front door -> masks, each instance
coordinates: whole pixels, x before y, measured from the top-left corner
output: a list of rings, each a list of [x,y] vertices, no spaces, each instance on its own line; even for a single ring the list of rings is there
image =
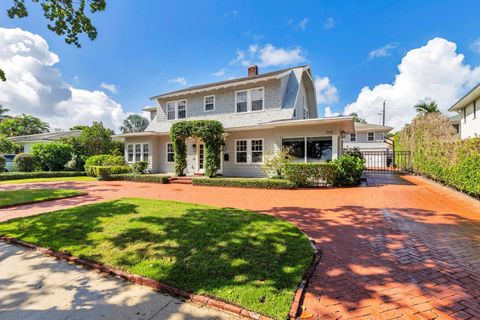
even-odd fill
[[[203,174],[205,171],[204,166],[205,168],[205,150],[204,145],[203,143],[199,143],[197,149],[197,173],[199,173]]]

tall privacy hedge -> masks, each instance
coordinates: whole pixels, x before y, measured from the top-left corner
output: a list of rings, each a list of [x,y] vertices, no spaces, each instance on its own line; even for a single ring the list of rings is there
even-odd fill
[[[447,118],[439,113],[434,113],[417,117],[399,133],[398,146],[403,150],[410,150],[412,155],[412,166],[414,172],[425,176],[448,185],[473,196],[480,197],[480,138],[474,138],[461,140],[457,137],[453,128]]]

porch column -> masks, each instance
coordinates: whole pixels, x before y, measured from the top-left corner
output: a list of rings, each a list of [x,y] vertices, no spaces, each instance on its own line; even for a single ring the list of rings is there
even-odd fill
[[[332,160],[337,159],[339,156],[340,155],[339,150],[339,136],[337,135],[332,135]]]

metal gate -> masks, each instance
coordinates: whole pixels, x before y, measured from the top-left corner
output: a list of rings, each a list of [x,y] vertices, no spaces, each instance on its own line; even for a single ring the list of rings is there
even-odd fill
[[[410,151],[361,151],[364,158],[367,171],[382,172],[407,172],[411,171],[411,158]]]

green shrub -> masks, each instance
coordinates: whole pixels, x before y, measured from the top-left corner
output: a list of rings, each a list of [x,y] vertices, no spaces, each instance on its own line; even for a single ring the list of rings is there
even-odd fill
[[[73,153],[73,149],[70,145],[62,143],[40,143],[32,146],[32,154],[34,157],[36,163],[40,170],[49,171],[59,171],[63,170],[66,164],[71,158]]]
[[[141,182],[154,183],[165,184],[169,183],[169,177],[164,175],[144,174],[112,174],[114,175],[104,176],[99,178],[99,180],[110,181],[122,181]]]
[[[365,169],[365,160],[361,157],[346,154],[333,161],[333,165],[335,166],[335,185],[340,186],[352,186],[360,184],[362,174]]]
[[[284,170],[286,179],[290,181],[299,187],[329,186],[333,185],[335,182],[335,178],[336,166],[332,163],[287,163]]]
[[[349,148],[344,151],[344,155],[348,155],[357,157],[361,159],[364,159],[364,157],[362,153],[358,147],[352,147],[354,148]]]
[[[275,179],[263,179],[241,178],[220,178],[197,178],[193,179],[193,185],[202,186],[211,186],[228,187],[251,188],[274,189],[296,189],[297,187],[295,184],[287,180]]]
[[[146,161],[138,161],[132,164],[132,168],[134,173],[141,174],[145,173],[146,170],[148,166],[148,162]]]
[[[42,178],[66,177],[85,176],[85,172],[81,172],[75,171],[77,172],[67,171],[49,171],[47,172],[14,172],[4,173],[0,174],[0,181],[15,180],[25,179]]]
[[[96,177],[101,177],[103,180],[103,177],[111,175],[118,174],[130,173],[132,170],[130,166],[90,166],[86,167],[86,172],[87,176]]]
[[[262,169],[267,176],[274,178],[284,178],[284,174],[285,164],[291,162],[294,158],[290,153],[290,149],[286,147],[282,147],[279,152],[277,152],[272,155],[268,157],[262,167]]]
[[[19,153],[14,157],[13,161],[15,166],[18,171],[23,172],[31,172],[35,170],[36,166],[36,162],[35,158],[32,154],[28,153]]]
[[[95,155],[88,158],[85,162],[85,167],[92,166],[122,166],[126,164],[123,156],[119,156],[103,154],[104,155]]]
[[[5,156],[4,156],[0,154],[0,173],[4,167],[5,169],[6,164],[6,160]]]

